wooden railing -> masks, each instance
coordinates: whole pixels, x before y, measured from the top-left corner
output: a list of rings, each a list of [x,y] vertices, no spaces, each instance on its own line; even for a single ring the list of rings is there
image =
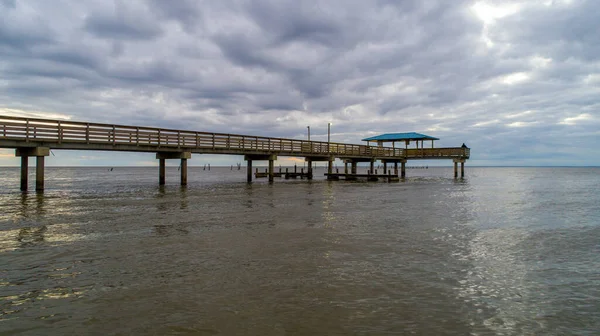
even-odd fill
[[[405,154],[407,159],[434,159],[441,158],[439,159],[456,158],[470,158],[470,149],[465,147],[457,147],[455,148],[427,148],[409,149],[405,149]]]
[[[0,139],[22,141],[26,143],[33,142],[38,142],[62,144],[79,144],[126,145],[140,147],[151,147],[157,150],[163,147],[168,148],[195,149],[207,149],[234,154],[242,154],[254,151],[269,152],[282,155],[289,154],[324,155],[370,157],[390,157],[401,158],[404,154],[404,149],[384,147],[374,147],[362,145],[324,142],[232,134],[200,132],[157,128],[66,121],[4,116],[0,116]]]

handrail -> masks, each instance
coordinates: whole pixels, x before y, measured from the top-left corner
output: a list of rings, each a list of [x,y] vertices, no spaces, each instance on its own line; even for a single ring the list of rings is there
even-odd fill
[[[290,154],[350,156],[359,157],[387,157],[400,158],[404,156],[404,149],[385,147],[375,147],[363,145],[292,139],[221,133],[202,132],[159,128],[96,123],[4,116],[0,115],[0,139],[52,142],[62,144],[76,143],[89,144],[108,144],[113,146],[122,145],[163,147],[220,150],[235,153],[242,151],[263,151],[284,154]]]

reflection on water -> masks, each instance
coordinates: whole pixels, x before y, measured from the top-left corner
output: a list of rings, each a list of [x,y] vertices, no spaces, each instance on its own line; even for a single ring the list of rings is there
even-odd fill
[[[97,334],[208,334],[313,335],[317,334],[518,335],[550,335],[591,334],[600,329],[600,297],[599,194],[600,180],[598,170],[582,170],[575,173],[528,169],[468,169],[465,180],[450,179],[452,168],[414,171],[404,183],[383,183],[276,180],[273,185],[261,180],[247,186],[244,171],[190,169],[189,187],[179,187],[176,172],[168,169],[166,186],[156,186],[156,169],[137,168],[99,169],[48,169],[47,190],[42,194],[18,192],[18,173],[0,175],[0,333],[32,335]],[[554,176],[564,177],[557,183]]]

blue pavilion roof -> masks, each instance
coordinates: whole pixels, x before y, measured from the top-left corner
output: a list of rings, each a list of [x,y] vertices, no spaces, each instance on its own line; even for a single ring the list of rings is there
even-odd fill
[[[363,139],[361,141],[394,141],[417,140],[440,140],[437,138],[419,133],[413,132],[409,132],[407,133],[388,133],[375,136]]]

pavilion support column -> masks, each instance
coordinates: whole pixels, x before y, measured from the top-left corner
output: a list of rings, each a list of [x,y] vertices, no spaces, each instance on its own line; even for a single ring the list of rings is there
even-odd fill
[[[181,180],[181,185],[183,186],[187,185],[188,174],[187,163],[187,158],[183,158],[182,157],[180,166]]]
[[[28,187],[28,156],[21,156],[21,176],[20,180],[21,184],[20,189],[22,191],[27,191]]]
[[[252,160],[250,159],[248,160],[247,161],[247,183],[251,183],[252,181]]]
[[[44,189],[44,172],[45,166],[44,168],[45,157],[43,156],[37,156],[36,159],[36,191],[43,191]]]
[[[352,161],[351,164],[351,173],[353,174],[357,174],[357,163],[356,161]]]
[[[268,180],[270,183],[274,182],[274,160],[270,159],[269,161],[268,159]]]
[[[159,161],[159,185],[165,185],[166,179],[166,162],[164,158],[160,158]]]

